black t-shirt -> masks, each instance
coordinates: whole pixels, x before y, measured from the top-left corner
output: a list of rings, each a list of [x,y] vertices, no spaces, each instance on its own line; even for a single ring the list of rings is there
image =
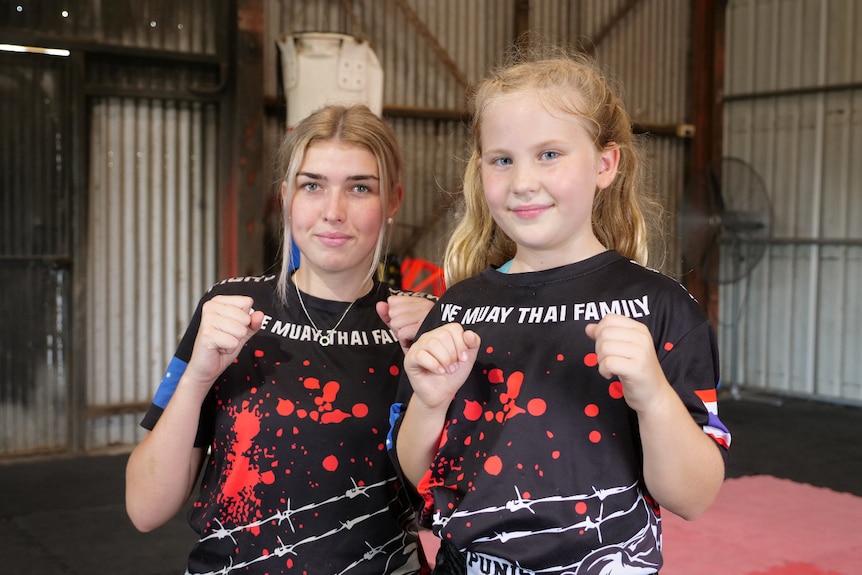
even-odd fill
[[[274,276],[230,279],[215,285],[202,299],[141,425],[153,429],[191,356],[204,302],[219,294],[242,294],[254,298],[254,309],[265,312],[265,321],[234,362],[214,383],[202,408],[196,446],[210,448],[198,496],[188,519],[200,538],[189,557],[188,573],[317,573],[382,574],[419,572],[415,515],[384,447],[390,407],[395,395],[403,358],[397,338],[378,317],[374,304],[390,296],[390,288],[378,283],[347,312],[329,347],[321,347],[290,283],[287,308],[277,301]],[[326,331],[336,324],[349,304],[324,300],[303,294],[303,301],[316,326]]]
[[[467,554],[469,566],[477,572],[494,572],[493,560],[548,574],[576,573],[650,573],[661,567],[660,509],[642,483],[642,458],[636,416],[623,400],[621,384],[598,374],[594,343],[583,329],[611,312],[634,318],[649,327],[664,374],[704,432],[712,436],[725,456],[731,437],[717,417],[716,390],[719,375],[716,343],[713,328],[697,303],[679,283],[609,251],[582,262],[546,271],[508,275],[492,269],[450,287],[430,312],[420,333],[452,321],[477,332],[482,339],[474,369],[450,406],[437,454],[417,488],[423,501],[420,522]],[[397,466],[395,448],[404,405],[393,405],[394,421],[388,446]],[[403,377],[398,397],[406,403],[412,393],[408,379]]]

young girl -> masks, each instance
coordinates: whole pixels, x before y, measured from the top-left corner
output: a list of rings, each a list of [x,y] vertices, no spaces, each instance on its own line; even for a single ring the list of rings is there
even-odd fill
[[[329,106],[314,113],[290,131],[283,145],[284,262],[279,276],[236,278],[217,283],[202,299],[141,425],[151,430],[133,452],[128,463],[126,503],[129,516],[137,528],[146,532],[166,522],[182,508],[203,470],[203,478],[188,521],[200,537],[189,557],[186,573],[297,573],[406,574],[420,571],[414,513],[383,446],[389,409],[394,397],[403,357],[399,339],[407,345],[433,302],[421,297],[395,295],[375,278],[386,229],[400,207],[402,159],[393,131],[367,108]],[[291,275],[290,249],[291,239],[300,252],[301,266]]]
[[[408,402],[394,404],[389,448],[398,467],[424,498],[420,521],[443,540],[436,571],[441,573],[652,574],[662,567],[660,507],[691,519],[709,507],[722,482],[730,435],[716,416],[718,362],[713,328],[698,305],[678,283],[644,266],[647,255],[647,206],[640,181],[641,163],[624,107],[594,64],[582,57],[554,57],[504,68],[479,84],[473,93],[473,148],[465,178],[463,215],[447,247],[445,264],[449,289],[436,304],[404,360]]]

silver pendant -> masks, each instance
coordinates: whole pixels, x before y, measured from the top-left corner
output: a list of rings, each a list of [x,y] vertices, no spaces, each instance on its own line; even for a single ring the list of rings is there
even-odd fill
[[[325,334],[321,333],[318,340],[319,345],[323,347],[327,347],[333,343],[333,336],[331,331]]]

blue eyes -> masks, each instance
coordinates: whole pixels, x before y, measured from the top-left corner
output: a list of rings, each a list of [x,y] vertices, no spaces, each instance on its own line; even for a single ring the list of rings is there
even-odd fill
[[[539,156],[540,160],[545,161],[549,161],[557,159],[561,154],[557,151],[543,151]],[[499,157],[494,159],[491,163],[498,166],[509,166],[514,163],[512,159],[508,157]]]
[[[299,189],[309,192],[315,192],[322,191],[324,188],[315,182],[306,182],[299,185]],[[359,194],[367,194],[373,192],[372,188],[366,185],[358,184],[349,189],[351,192]]]

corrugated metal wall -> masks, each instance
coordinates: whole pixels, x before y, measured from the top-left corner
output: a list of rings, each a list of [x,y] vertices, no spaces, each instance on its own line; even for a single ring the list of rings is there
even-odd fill
[[[758,265],[748,277],[721,291],[722,344],[724,351],[726,380],[757,389],[845,402],[862,403],[862,164],[859,160],[862,141],[862,4],[856,0],[730,0],[727,13],[727,51],[724,153],[744,159],[762,176],[771,200],[773,237]]]
[[[216,173],[217,119],[215,105],[126,98],[99,98],[92,101],[91,130],[87,302],[87,448],[137,441],[140,435],[140,405],[148,405],[165,368],[191,315],[198,297],[216,281],[217,218]]]
[[[69,90],[67,79],[67,59],[42,55],[0,53],[0,454],[46,451],[64,449],[69,443],[69,410],[70,404],[69,374],[71,267],[71,205],[69,189],[70,127],[63,106]]]
[[[340,32],[366,39],[374,49],[384,71],[384,114],[398,132],[408,163],[405,202],[398,220],[392,251],[439,262],[447,237],[449,194],[457,193],[463,168],[466,132],[462,118],[466,88],[485,74],[489,67],[500,61],[515,38],[515,2],[508,0],[437,0],[411,0],[335,2],[331,0],[267,0],[265,69],[267,95],[273,99],[278,92],[276,40],[283,35],[306,31]],[[629,108],[637,123],[673,128],[686,122],[688,80],[686,62],[690,30],[691,4],[684,0],[578,0],[532,0],[529,17],[529,29],[551,37],[595,47],[598,58],[622,83]],[[657,261],[667,272],[678,276],[680,269],[672,217],[683,188],[685,141],[672,135],[648,136],[648,152],[656,167],[655,178],[660,197],[668,212],[669,239],[662,248],[668,253]],[[275,119],[270,118],[269,141],[277,141],[280,133]]]
[[[137,442],[142,434],[138,423],[200,295],[216,280],[218,204],[217,191],[218,95],[193,90],[217,84],[225,2],[202,0],[175,3],[126,1],[43,2],[0,2],[0,24],[5,40],[45,48],[67,48],[73,57],[59,58],[27,53],[0,52],[0,232],[0,318],[4,327],[0,339],[0,456],[98,448]],[[79,134],[72,128],[79,120],[84,123]],[[69,150],[86,143],[88,150]]]
[[[34,34],[57,41],[67,40],[86,41],[116,46],[159,49],[195,53],[216,54],[216,40],[219,30],[214,24],[222,4],[211,0],[184,0],[180,2],[153,2],[130,0],[0,0],[0,23],[21,34]]]
[[[86,286],[86,389],[86,417],[81,436],[86,450],[135,443],[141,439],[140,416],[150,401],[200,296],[217,280],[220,210],[217,179],[219,132],[218,100],[208,91],[197,91],[195,86],[214,86],[218,81],[210,65],[185,64],[183,55],[210,56],[219,51],[216,40],[219,3],[129,3],[122,7],[114,6],[111,18],[125,23],[122,33],[104,33],[109,41],[165,52],[164,61],[126,61],[94,56],[88,67],[88,122],[89,142]],[[113,97],[118,91],[129,97]]]

